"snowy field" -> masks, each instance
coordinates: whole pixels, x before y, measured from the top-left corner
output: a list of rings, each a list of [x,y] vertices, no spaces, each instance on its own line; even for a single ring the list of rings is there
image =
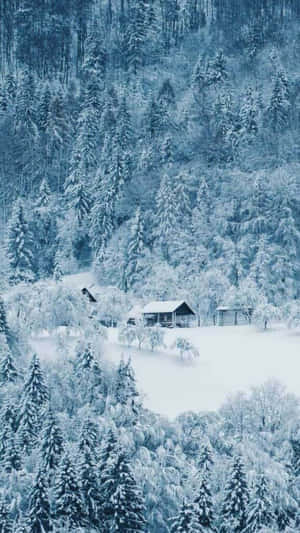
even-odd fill
[[[241,390],[245,390],[254,385],[259,385],[270,379],[277,379],[286,386],[288,391],[299,394],[300,357],[300,335],[283,328],[262,333],[254,328],[246,327],[216,327],[166,330],[165,344],[169,347],[177,336],[185,336],[199,349],[200,357],[192,362],[183,364],[176,352],[169,348],[156,352],[120,345],[117,340],[118,330],[109,329],[109,338],[105,345],[105,357],[118,363],[123,353],[125,357],[131,356],[140,391],[144,394],[144,405],[156,412],[172,417],[189,410],[201,411],[218,409],[228,395]],[[47,360],[59,357],[55,352],[55,342],[50,336],[38,339],[33,339],[32,344],[42,360]]]
[[[139,351],[135,349],[123,347],[117,344],[117,330],[110,330],[110,340],[112,344],[108,351],[108,356],[118,361],[122,352],[126,355],[130,353],[140,388],[145,394],[144,405],[157,412],[173,417],[184,411],[214,410],[219,407],[229,394],[260,384],[269,379],[276,379],[286,385],[288,391],[299,394],[300,377],[300,334],[296,334],[285,329],[263,332],[247,327],[217,327],[173,330],[167,330],[166,344],[170,345],[177,336],[183,336],[191,340],[199,349],[200,357],[192,363],[182,363],[178,355],[170,350],[162,352]]]
[[[201,357],[190,363],[182,363],[175,350],[168,348],[155,352],[122,346],[118,342],[118,332],[115,328],[109,330],[108,342],[104,343],[105,357],[118,363],[123,353],[125,357],[131,355],[140,391],[144,394],[144,403],[146,407],[170,417],[174,417],[184,411],[192,410],[196,411],[215,410],[221,405],[228,395],[261,384],[270,379],[277,379],[286,386],[288,391],[299,394],[300,388],[300,334],[282,327],[267,332],[259,331],[253,327],[241,326],[243,327],[216,327],[166,330],[165,343],[169,348],[177,336],[188,338],[198,349]],[[56,354],[56,343],[52,337],[47,337],[32,340],[33,347],[42,359],[47,360],[63,356]],[[85,286],[92,288],[96,284],[91,272],[82,273],[65,277],[63,282],[70,287],[80,289]]]

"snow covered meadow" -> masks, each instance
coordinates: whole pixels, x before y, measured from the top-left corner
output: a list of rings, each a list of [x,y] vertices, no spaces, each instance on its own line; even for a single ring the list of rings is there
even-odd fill
[[[280,327],[271,331],[259,331],[253,327],[216,327],[168,330],[165,341],[169,346],[178,335],[188,338],[198,349],[201,356],[189,363],[182,362],[177,354],[171,349],[154,352],[129,348],[116,344],[116,330],[111,329],[109,337],[113,345],[107,345],[107,356],[118,361],[122,353],[131,355],[139,386],[145,395],[144,405],[159,413],[173,417],[185,411],[205,411],[219,408],[227,396],[274,379],[285,385],[290,392],[299,394],[300,356],[300,335]]]
[[[139,390],[144,396],[144,405],[153,411],[172,418],[186,411],[206,411],[217,410],[229,396],[239,391],[246,391],[253,386],[261,385],[267,381],[274,380],[281,382],[290,393],[299,394],[300,358],[300,334],[279,325],[272,330],[264,331],[249,326],[225,327],[181,328],[167,329],[164,342],[166,347],[153,351],[135,346],[127,346],[118,342],[118,328],[108,328],[108,338],[103,344],[104,357],[118,364],[122,356],[126,359],[130,356],[137,380]],[[61,353],[57,353],[56,339],[47,335],[42,337],[34,337],[31,342],[41,360],[51,360],[64,357]],[[172,346],[177,336],[187,338],[198,349],[200,356],[192,361],[182,361],[179,355]],[[76,336],[69,335],[69,342],[75,344]]]
[[[118,365],[122,356],[126,361],[130,356],[136,376],[138,388],[144,397],[144,405],[155,412],[173,418],[186,411],[213,411],[219,409],[227,397],[239,391],[246,391],[253,387],[274,380],[283,384],[287,391],[297,395],[299,391],[300,359],[300,334],[298,329],[289,329],[283,324],[278,323],[266,331],[253,326],[237,326],[221,327],[217,326],[188,328],[161,328],[164,335],[163,345],[152,351],[145,345],[139,350],[136,342],[129,346],[119,340],[120,328],[104,328],[107,338],[102,340],[100,351],[105,359]],[[71,345],[71,354],[78,339],[76,328],[67,328],[60,327],[51,332],[45,332],[40,335],[34,334],[31,339],[32,346],[42,361],[54,361],[65,358],[64,351],[59,349],[59,342]],[[92,291],[101,292],[104,299],[104,288],[98,287],[91,271],[85,271],[80,273],[63,277],[62,287],[79,293],[81,287],[88,287]],[[186,338],[200,354],[191,361],[183,361],[174,346],[177,337]]]

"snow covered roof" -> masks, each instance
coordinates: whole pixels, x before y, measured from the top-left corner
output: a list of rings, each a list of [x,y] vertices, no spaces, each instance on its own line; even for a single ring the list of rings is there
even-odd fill
[[[232,306],[221,306],[217,307],[216,311],[235,311],[244,310],[248,310],[252,309],[252,307],[248,305],[249,306],[242,306],[244,305],[238,306],[240,305],[234,305]]]
[[[184,303],[183,299],[182,301],[154,301],[147,304],[143,309],[143,313],[169,313],[173,312]]]

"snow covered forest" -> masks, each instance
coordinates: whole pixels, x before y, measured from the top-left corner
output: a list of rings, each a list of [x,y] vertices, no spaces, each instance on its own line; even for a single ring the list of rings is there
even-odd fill
[[[107,356],[110,341],[100,319],[105,311],[119,324],[135,302],[186,299],[197,313],[199,326],[209,325],[219,304],[248,306],[255,309],[254,320],[262,329],[279,320],[298,330],[300,318],[300,1],[292,0],[0,0],[0,324],[0,533],[90,532],[111,533],[295,533],[300,531],[300,399],[274,380],[230,396],[216,412],[185,412],[171,420],[147,408],[131,362],[126,356],[117,364]],[[68,275],[90,270],[103,290],[97,313],[92,320],[87,298],[62,282]],[[119,338],[125,345],[148,343],[152,352],[164,343],[162,331],[140,326],[119,328]],[[57,356],[43,359],[35,354],[38,336],[48,332]],[[177,338],[174,348],[195,350],[186,338]],[[68,335],[61,334],[59,327],[68,328]]]

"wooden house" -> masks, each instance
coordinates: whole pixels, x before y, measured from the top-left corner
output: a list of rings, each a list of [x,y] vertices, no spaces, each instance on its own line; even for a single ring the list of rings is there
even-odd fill
[[[251,324],[251,321],[253,312],[253,308],[245,306],[246,307],[240,306],[221,306],[217,308],[217,325],[222,326],[245,325]]]
[[[158,324],[164,327],[189,327],[195,324],[196,314],[188,304],[184,301],[152,301],[143,308],[142,313],[145,325],[152,326]]]

